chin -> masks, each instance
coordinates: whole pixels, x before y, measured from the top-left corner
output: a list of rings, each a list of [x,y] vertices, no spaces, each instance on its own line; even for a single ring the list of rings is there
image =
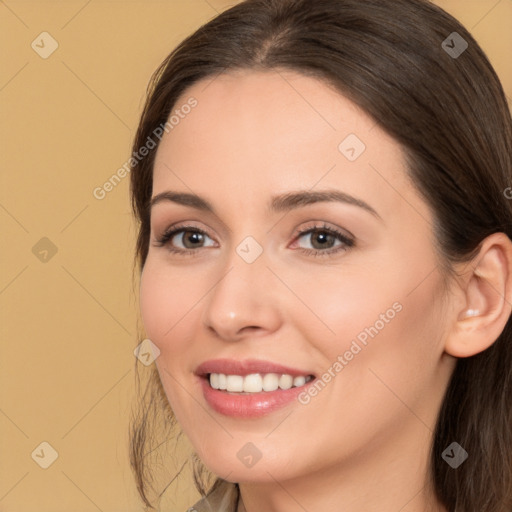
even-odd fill
[[[236,442],[224,445],[222,451],[211,450],[204,446],[206,453],[197,453],[202,462],[211,472],[227,481],[235,483],[256,482],[260,483],[273,482],[277,479],[286,480],[297,476],[301,469],[294,464],[293,473],[290,469],[290,462],[294,460],[293,454],[286,454],[271,447],[266,450],[259,443],[261,450],[250,442]]]

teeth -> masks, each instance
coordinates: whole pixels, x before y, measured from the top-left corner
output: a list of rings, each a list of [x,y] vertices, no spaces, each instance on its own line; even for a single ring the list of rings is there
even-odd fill
[[[293,386],[295,387],[299,387],[305,384],[306,382],[306,377],[301,376],[299,377],[295,377],[293,381]]]
[[[209,377],[210,386],[214,389],[224,390],[231,392],[258,393],[264,391],[274,391],[278,389],[286,390],[295,387],[299,387],[310,381],[313,378],[309,376],[300,376],[296,377],[286,374],[280,374],[271,373],[262,375],[257,373],[244,376],[213,373]]]
[[[282,374],[279,380],[279,387],[284,390],[289,389],[292,387],[293,383],[293,377],[289,375],[284,374],[283,376]]]
[[[262,376],[259,374],[251,374],[243,377],[243,392],[261,392],[262,388]]]
[[[219,374],[210,374],[210,386],[214,389],[219,389]]]
[[[271,374],[266,374],[263,378],[263,388],[262,386],[263,391],[274,391],[278,389],[279,385],[279,377],[277,374],[269,373]]]
[[[236,392],[242,392],[244,387],[244,378],[243,376],[235,375],[228,375],[227,378],[226,385],[226,389],[227,391]]]

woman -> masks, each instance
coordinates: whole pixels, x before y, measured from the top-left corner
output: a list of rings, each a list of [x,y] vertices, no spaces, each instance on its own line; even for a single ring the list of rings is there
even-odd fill
[[[512,208],[506,192],[511,185],[512,124],[503,90],[491,65],[471,35],[451,16],[425,0],[246,0],[219,15],[181,43],[155,73],[133,147],[136,153],[157,135],[158,141],[143,159],[132,159],[131,187],[134,212],[140,224],[137,246],[142,320],[146,334],[160,352],[148,391],[150,400],[133,422],[131,455],[140,493],[147,505],[151,477],[145,456],[151,437],[147,430],[163,411],[167,424],[176,419],[206,469],[219,477],[193,510],[264,511],[512,511],[511,325],[512,279]]]

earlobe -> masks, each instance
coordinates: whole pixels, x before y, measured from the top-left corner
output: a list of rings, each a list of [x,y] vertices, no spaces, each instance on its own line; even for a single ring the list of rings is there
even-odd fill
[[[512,241],[503,233],[493,233],[482,242],[480,250],[468,267],[469,271],[464,277],[461,291],[463,295],[463,307],[457,311],[453,326],[446,340],[445,351],[455,357],[468,357],[484,351],[494,343],[503,330],[510,316],[512,309]]]

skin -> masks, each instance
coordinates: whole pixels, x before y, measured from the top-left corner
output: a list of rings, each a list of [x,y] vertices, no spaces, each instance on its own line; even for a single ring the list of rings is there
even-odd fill
[[[165,392],[179,423],[208,469],[231,482],[239,482],[245,510],[350,512],[393,510],[404,512],[444,511],[426,483],[429,450],[437,414],[457,357],[471,355],[487,348],[501,332],[510,313],[510,240],[498,234],[488,238],[474,263],[458,268],[459,279],[449,282],[443,274],[434,247],[432,212],[408,179],[401,146],[349,100],[320,81],[289,71],[238,71],[194,84],[175,104],[176,109],[192,95],[199,105],[162,139],[155,158],[153,196],[168,190],[197,193],[214,205],[216,215],[166,201],[152,208],[150,248],[140,282],[141,311],[146,333],[161,351],[156,363]],[[302,369],[320,377],[349,347],[359,333],[377,321],[397,301],[403,307],[306,406],[295,402],[260,419],[229,418],[213,411],[205,400],[193,370],[202,362],[214,358],[262,359]],[[343,191],[368,203],[378,213],[378,217],[353,204],[322,202],[285,213],[270,214],[265,205],[273,195],[290,191],[332,189]],[[321,250],[314,233],[297,237],[297,230],[325,224],[354,235],[355,245],[321,258],[305,254],[300,248]],[[184,238],[177,234],[164,248],[154,242],[168,227],[186,221],[208,233],[195,256],[172,254],[168,247],[183,248]],[[351,163],[337,147],[351,133],[365,143],[366,150]],[[264,252],[249,265],[235,251],[246,236],[253,236]],[[261,452],[261,458],[251,469],[242,464],[236,453],[249,441]],[[464,318],[466,308],[480,309],[480,316]],[[344,245],[334,239],[328,247]]]

